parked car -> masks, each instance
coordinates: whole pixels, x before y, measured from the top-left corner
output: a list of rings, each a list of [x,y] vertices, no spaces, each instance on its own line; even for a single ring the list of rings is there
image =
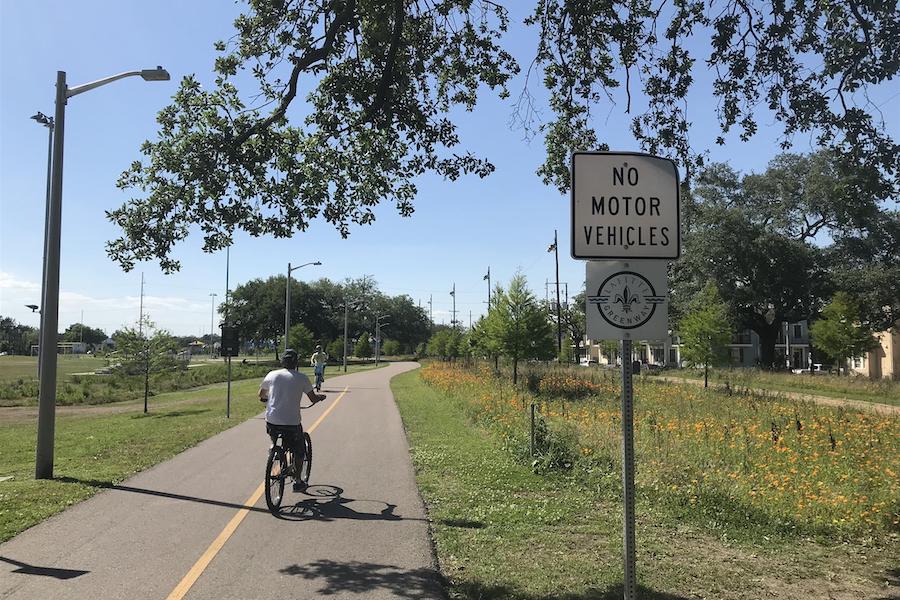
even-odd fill
[[[820,363],[815,363],[812,365],[812,369],[808,368],[796,368],[790,370],[794,374],[825,374],[829,372],[829,369]]]

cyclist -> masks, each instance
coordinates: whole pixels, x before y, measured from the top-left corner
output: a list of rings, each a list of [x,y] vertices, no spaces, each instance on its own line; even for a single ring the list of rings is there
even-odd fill
[[[261,382],[259,390],[259,400],[266,403],[266,429],[274,445],[279,433],[283,434],[285,446],[293,449],[296,466],[302,456],[302,433],[300,413],[300,405],[303,394],[306,394],[314,404],[325,399],[325,395],[314,393],[312,385],[306,375],[297,371],[299,360],[297,352],[292,349],[286,349],[282,356],[281,362],[284,368],[270,371]],[[294,492],[303,491],[307,485],[295,476],[293,487]]]
[[[321,385],[324,381],[324,373],[328,358],[328,356],[322,349],[321,345],[316,345],[316,352],[310,357],[310,364],[314,366],[316,382],[315,386],[317,392],[321,389]]]

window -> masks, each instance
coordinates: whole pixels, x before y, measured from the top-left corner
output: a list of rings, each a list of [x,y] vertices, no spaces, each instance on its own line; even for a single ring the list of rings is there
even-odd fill
[[[670,348],[669,353],[669,363],[674,364],[678,363],[677,362],[676,350],[674,348]]]
[[[794,328],[794,339],[800,339],[802,336],[802,330],[801,325],[795,323]]]
[[[856,368],[861,368],[863,365],[863,359],[859,357],[854,357],[853,360],[853,367]]]

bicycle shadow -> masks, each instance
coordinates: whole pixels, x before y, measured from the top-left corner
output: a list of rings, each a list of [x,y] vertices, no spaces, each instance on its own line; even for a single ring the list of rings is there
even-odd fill
[[[275,516],[280,519],[294,521],[307,521],[314,520],[326,522],[338,520],[390,521],[413,520],[425,520],[417,518],[411,518],[396,514],[397,505],[381,501],[365,499],[355,499],[342,496],[344,490],[337,486],[321,484],[309,486],[304,493],[308,497],[291,505],[283,506]],[[377,510],[371,511],[364,510],[373,504]]]

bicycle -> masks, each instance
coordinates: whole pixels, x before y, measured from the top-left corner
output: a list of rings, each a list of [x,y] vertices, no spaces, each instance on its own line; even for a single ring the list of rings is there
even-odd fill
[[[321,390],[321,386],[324,381],[324,365],[320,366],[316,366],[314,370],[315,372],[315,391],[318,392]]]
[[[267,507],[272,514],[278,515],[284,492],[285,482],[289,476],[308,485],[311,470],[312,456],[312,448],[311,439],[308,433],[302,430],[301,425],[302,455],[298,466],[292,449],[284,446],[284,432],[277,432],[274,442],[269,451],[266,466],[265,495]]]

